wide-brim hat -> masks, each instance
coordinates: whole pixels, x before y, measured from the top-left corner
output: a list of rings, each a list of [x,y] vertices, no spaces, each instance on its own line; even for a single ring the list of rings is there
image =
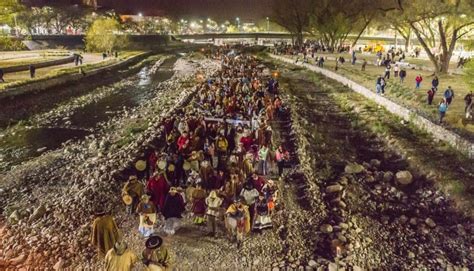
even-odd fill
[[[244,184],[244,188],[248,190],[250,190],[254,188],[253,184],[250,182],[248,182]]]
[[[133,175],[130,175],[128,180],[130,181],[133,180],[137,180],[138,179],[137,176]]]
[[[217,198],[217,192],[214,190],[212,190],[209,195],[210,198]]]
[[[191,169],[191,164],[187,161],[185,161],[183,165],[183,170],[187,171]]]
[[[153,235],[146,240],[145,244],[146,248],[150,249],[154,249],[158,248],[162,245],[163,241],[164,240],[160,237],[156,235]]]
[[[151,196],[147,194],[143,194],[141,197],[142,200],[146,199],[150,199],[151,197]]]
[[[169,191],[169,193],[174,193],[172,192],[177,193],[178,193],[178,191],[176,187],[171,187]]]
[[[99,205],[95,207],[94,211],[95,215],[100,216],[100,215],[104,215],[106,214],[106,210],[103,206]]]

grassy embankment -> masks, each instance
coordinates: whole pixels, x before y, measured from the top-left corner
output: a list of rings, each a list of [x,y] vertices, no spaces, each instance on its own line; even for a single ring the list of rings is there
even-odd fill
[[[55,66],[38,69],[36,71],[36,78],[29,78],[28,71],[24,72],[20,72],[21,74],[17,80],[13,79],[10,83],[10,80],[3,84],[0,84],[0,91],[6,89],[20,86],[36,82],[38,82],[66,75],[78,73],[80,68],[82,68],[82,71],[86,73],[93,70],[100,68],[109,66],[116,63],[123,61],[144,52],[140,51],[127,51],[125,52],[121,52],[118,58],[110,58],[106,60],[94,63],[86,64],[79,66],[72,66],[68,65]]]
[[[392,100],[411,109],[421,115],[426,117],[434,122],[438,122],[438,115],[437,106],[443,97],[444,91],[448,86],[452,87],[455,93],[455,98],[450,106],[445,119],[447,125],[460,135],[474,139],[474,121],[465,120],[464,105],[464,97],[470,90],[469,86],[466,84],[461,75],[445,75],[439,76],[440,84],[432,105],[427,105],[427,92],[431,85],[431,81],[433,77],[433,72],[429,71],[413,70],[407,70],[407,77],[404,83],[400,83],[399,79],[392,76],[387,83],[386,92],[386,96]],[[375,83],[377,76],[384,74],[385,68],[368,64],[365,71],[361,71],[361,64],[351,65],[346,57],[347,62],[343,65],[339,65],[337,73],[346,77],[374,91],[375,91]],[[420,73],[424,79],[420,89],[415,89],[415,77]],[[335,71],[335,60],[329,60],[325,62],[325,68]],[[418,60],[423,61],[424,65],[428,65],[425,60]],[[357,58],[361,59],[362,55]],[[314,64],[314,61],[309,62]]]

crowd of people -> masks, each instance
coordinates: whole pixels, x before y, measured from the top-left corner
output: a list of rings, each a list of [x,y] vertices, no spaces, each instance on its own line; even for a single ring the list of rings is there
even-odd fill
[[[409,65],[404,62],[406,57],[404,52],[400,48],[396,49],[392,47],[384,54],[381,50],[377,51],[374,65],[384,68],[384,72],[375,79],[375,90],[377,94],[384,96],[390,77],[396,80],[403,85],[408,74],[406,69]],[[297,56],[295,63],[300,61],[299,55],[304,57],[300,60],[304,63],[309,63],[309,59],[314,59],[314,64],[321,68],[324,68],[324,64],[327,59],[324,55],[317,56],[317,52],[335,52],[318,41],[308,41],[303,44],[298,46],[283,43],[275,45],[273,53],[279,55],[293,55]],[[442,124],[447,112],[455,97],[454,90],[450,85],[444,91],[441,98],[437,104],[439,116],[439,123]],[[431,107],[439,89],[440,81],[438,77],[434,75],[431,81],[431,85],[426,93],[427,95],[427,104]],[[464,96],[465,108],[464,106],[465,119],[469,120],[473,119],[474,104],[471,91]],[[349,51],[351,54],[350,64],[355,65],[357,60],[357,54],[367,50],[367,45],[366,48],[359,47],[358,50],[345,47],[337,48],[339,53]],[[339,67],[347,63],[345,57],[341,55],[335,58],[335,64],[334,69],[337,71]],[[415,90],[421,89],[424,78],[420,73],[415,78]],[[361,63],[361,71],[365,71],[368,63],[366,59],[362,59]],[[469,60],[461,57],[458,64],[458,68],[463,66]],[[421,50],[416,47],[412,56],[416,58],[419,57]]]
[[[112,216],[101,211],[93,225],[93,235],[91,239],[101,255],[105,255],[107,270],[130,270],[116,265],[123,256],[127,267],[133,265],[139,257],[149,269],[155,266],[165,269],[170,267],[171,261],[159,234],[173,235],[178,234],[184,218],[190,217],[197,228],[207,232],[208,236],[216,238],[225,237],[239,246],[252,233],[272,228],[272,214],[279,203],[277,183],[269,177],[281,175],[290,158],[287,150],[273,142],[271,122],[285,111],[282,101],[278,95],[279,83],[266,68],[251,56],[238,53],[226,47],[212,53],[212,57],[221,62],[221,71],[199,84],[191,104],[176,114],[164,119],[162,125],[164,148],[151,150],[135,164],[137,171],[129,177],[122,190],[122,198],[131,219],[137,219],[139,233],[146,239],[146,248],[138,258],[127,252],[126,246],[120,238]]]

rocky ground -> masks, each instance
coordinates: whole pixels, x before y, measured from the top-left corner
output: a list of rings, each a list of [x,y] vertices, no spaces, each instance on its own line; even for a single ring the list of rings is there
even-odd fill
[[[79,142],[66,144],[62,149],[45,153],[41,156],[1,176],[0,193],[0,206],[3,213],[1,224],[2,241],[0,245],[0,266],[9,266],[10,270],[31,266],[47,269],[57,265],[70,266],[90,262],[94,254],[87,241],[94,205],[109,198],[108,207],[119,206],[118,192],[122,184],[115,182],[121,179],[121,174],[160,133],[159,124],[162,117],[169,114],[187,102],[193,90],[192,85],[195,79],[194,71],[200,71],[206,74],[212,74],[218,69],[218,65],[212,61],[191,62],[186,60],[179,60],[176,65],[176,69],[186,71],[161,84],[155,88],[156,96],[139,106],[114,117],[102,125],[100,131]],[[143,129],[136,133],[126,134],[131,123],[142,123]]]
[[[472,269],[474,256],[472,235],[474,228],[472,221],[456,210],[454,203],[432,185],[436,181],[423,175],[414,164],[401,155],[381,138],[361,125],[361,114],[355,115],[353,110],[370,111],[370,108],[359,109],[352,107],[344,109],[337,105],[336,96],[350,92],[347,88],[324,84],[322,76],[316,78],[316,86],[310,74],[298,69],[286,69],[282,71],[284,84],[288,91],[285,96],[292,109],[293,128],[297,136],[301,161],[301,171],[308,181],[305,198],[316,203],[317,214],[323,218],[316,233],[314,254],[329,259],[334,259],[334,264],[348,268],[392,270],[409,270],[422,269],[437,270]]]
[[[281,193],[281,201],[273,218],[274,228],[246,239],[241,250],[224,237],[222,229],[217,238],[205,237],[205,229],[193,226],[188,216],[176,235],[164,239],[171,252],[178,270],[361,270],[473,270],[473,238],[474,228],[471,220],[459,213],[447,196],[434,187],[431,178],[418,171],[417,167],[376,134],[365,128],[353,113],[354,108],[348,109],[340,105],[336,95],[348,93],[346,88],[315,84],[304,71],[282,67],[284,99],[290,108],[289,113],[272,123],[276,142],[283,142],[291,152],[293,165],[278,182]],[[126,110],[101,125],[97,132],[80,142],[65,144],[60,150],[49,152],[1,176],[0,187],[0,206],[2,213],[0,220],[0,269],[19,270],[34,267],[39,270],[99,270],[103,264],[87,241],[95,205],[103,204],[112,210],[128,244],[137,253],[143,249],[144,241],[137,233],[138,218],[126,215],[118,197],[127,170],[150,144],[158,145],[160,119],[191,102],[196,70],[207,75],[215,72],[220,66],[214,61],[181,59],[175,64],[176,74],[155,88],[155,95],[149,101],[134,109]],[[141,124],[138,132],[131,133],[129,128],[137,123]]]

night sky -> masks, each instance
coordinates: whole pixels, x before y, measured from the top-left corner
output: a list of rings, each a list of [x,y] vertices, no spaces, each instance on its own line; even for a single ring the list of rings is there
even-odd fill
[[[219,20],[229,19],[230,20],[236,17],[240,17],[244,20],[255,20],[263,18],[271,14],[270,8],[272,0],[98,0],[98,5],[107,8],[112,8],[122,13],[136,14],[140,12],[146,15],[162,15],[164,14],[176,17],[198,17],[202,18],[209,17]],[[65,4],[72,4],[81,1],[79,0],[25,0],[35,5],[54,4],[62,3]]]

